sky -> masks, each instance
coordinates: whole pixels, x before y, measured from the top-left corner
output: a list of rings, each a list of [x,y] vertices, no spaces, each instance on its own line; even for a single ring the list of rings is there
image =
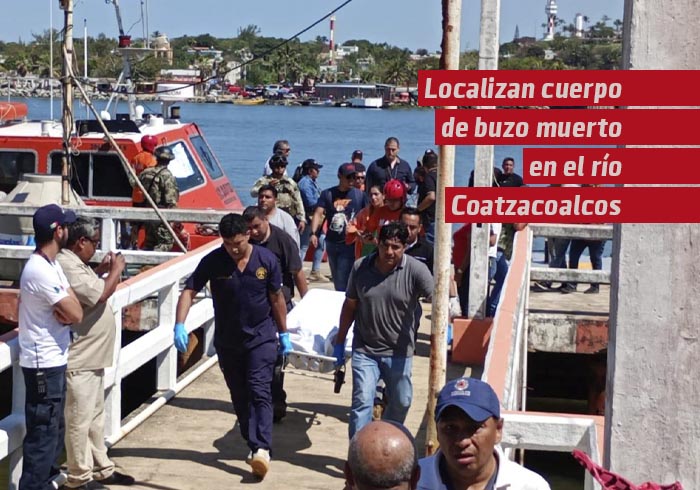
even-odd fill
[[[216,37],[235,37],[239,27],[255,24],[260,27],[262,35],[287,38],[302,30],[341,4],[345,0],[148,0],[149,32],[157,30],[171,37],[208,33]],[[414,51],[421,48],[434,52],[440,49],[441,33],[441,0],[353,0],[336,14],[335,41],[337,45],[348,39],[365,39],[378,43],[385,43]],[[0,41],[31,40],[31,35],[48,29],[52,9],[54,26],[61,29],[63,22],[63,12],[58,9],[59,0],[30,0],[16,1],[4,0],[0,17]],[[544,12],[545,0],[501,0],[500,40],[504,42],[511,41],[517,24],[521,36],[542,37],[546,16]],[[113,6],[102,0],[75,0],[75,16],[76,36],[82,36],[85,18],[90,36],[102,33],[116,38],[118,30]],[[558,0],[559,16],[570,24],[579,11],[594,22],[606,15],[613,19],[623,19],[623,0]],[[480,0],[463,0],[462,12],[461,43],[462,49],[478,49],[478,39]],[[140,20],[142,0],[119,0],[125,29],[135,37],[141,37],[143,30]],[[320,36],[329,37],[329,22],[325,21],[301,36],[302,42]]]

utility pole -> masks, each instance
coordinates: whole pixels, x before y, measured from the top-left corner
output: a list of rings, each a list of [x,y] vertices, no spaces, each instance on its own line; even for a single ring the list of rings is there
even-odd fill
[[[469,293],[468,308],[468,317],[485,318],[486,308],[488,285],[488,258],[490,227],[488,223],[472,225]],[[500,0],[482,0],[481,5],[480,40],[478,70],[494,70],[498,69]],[[488,187],[492,186],[494,149],[493,145],[476,145],[475,152],[474,185],[478,187]],[[493,109],[493,107],[477,107],[477,109]]]
[[[63,151],[61,173],[62,178],[61,197],[62,206],[70,203],[70,171],[71,139],[73,128],[73,119],[72,112],[73,98],[72,87],[71,68],[73,61],[73,0],[59,0],[60,7],[64,12],[64,29],[63,62],[62,78],[63,92],[62,116],[63,128]]]
[[[454,186],[455,145],[444,145],[439,148],[439,162],[438,166],[435,241],[436,239],[436,259],[434,267],[435,283],[431,319],[431,348],[427,415],[426,454],[431,456],[438,447],[436,426],[434,417],[437,395],[445,383],[447,358],[446,345],[446,327],[449,321],[449,287],[451,279],[451,252],[450,248],[451,238],[451,226],[445,222],[446,208],[444,188]],[[439,69],[448,70],[459,70],[461,12],[462,0],[442,0],[443,27],[442,50]],[[453,109],[457,107],[446,107]]]

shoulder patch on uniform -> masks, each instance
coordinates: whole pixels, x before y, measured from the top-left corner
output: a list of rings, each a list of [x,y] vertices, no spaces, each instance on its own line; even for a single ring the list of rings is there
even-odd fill
[[[258,279],[262,280],[266,278],[268,273],[267,269],[263,267],[259,267],[258,269],[257,267],[255,274]]]

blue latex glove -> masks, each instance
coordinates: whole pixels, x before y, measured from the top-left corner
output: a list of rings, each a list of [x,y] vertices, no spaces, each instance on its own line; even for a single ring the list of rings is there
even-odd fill
[[[186,330],[184,323],[176,323],[174,329],[174,344],[176,348],[180,352],[185,353],[187,350],[189,340],[189,336]]]
[[[336,359],[336,364],[335,362],[336,367],[339,366],[343,365],[345,362],[345,347],[344,343],[342,344],[338,344],[334,345],[333,353],[333,357],[337,358]]]
[[[279,355],[285,356],[289,354],[293,350],[292,347],[288,332],[284,332],[279,334],[279,349],[278,351]]]
[[[451,343],[452,345],[453,337],[453,328],[452,324],[448,324],[447,327],[446,338],[448,347]]]

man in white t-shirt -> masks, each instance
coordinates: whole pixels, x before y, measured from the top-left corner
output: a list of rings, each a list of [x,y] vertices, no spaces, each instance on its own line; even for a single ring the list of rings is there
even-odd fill
[[[66,225],[75,221],[76,217],[72,211],[65,211],[54,203],[37,209],[33,217],[36,248],[23,269],[20,282],[19,325],[19,362],[23,372],[26,392],[25,409],[26,433],[23,444],[23,464],[19,487],[23,490],[44,490],[49,487],[50,481],[59,471],[56,461],[63,449],[64,435],[63,417],[65,394],[65,376],[70,338],[70,325],[82,321],[83,313],[81,306],[70,286],[56,257],[61,248],[65,246],[68,235]]]

